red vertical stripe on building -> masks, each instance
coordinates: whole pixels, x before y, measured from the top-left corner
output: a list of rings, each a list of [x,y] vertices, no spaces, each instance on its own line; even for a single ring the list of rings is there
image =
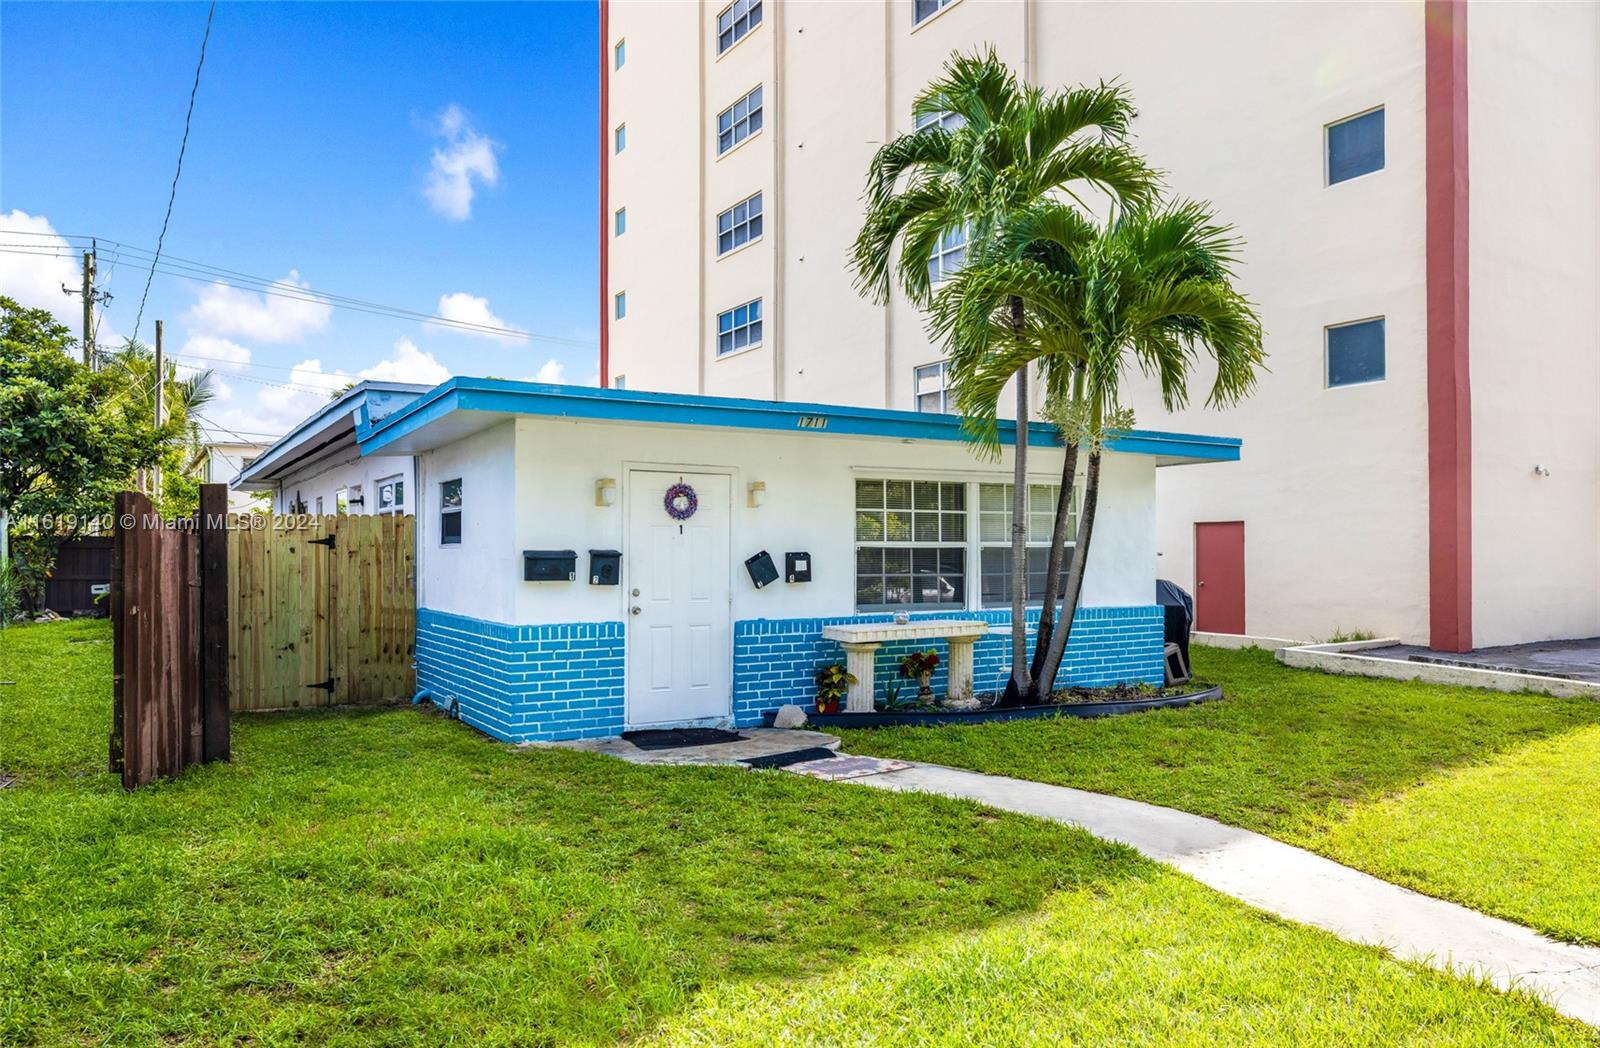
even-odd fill
[[[1472,594],[1471,415],[1469,337],[1469,207],[1467,36],[1467,0],[1425,0],[1427,372],[1428,416],[1430,645],[1438,650],[1465,651],[1472,649]]]
[[[599,308],[599,383],[602,388],[609,388],[609,243],[610,235],[608,215],[609,211],[609,59],[608,0],[599,0],[599,154]]]

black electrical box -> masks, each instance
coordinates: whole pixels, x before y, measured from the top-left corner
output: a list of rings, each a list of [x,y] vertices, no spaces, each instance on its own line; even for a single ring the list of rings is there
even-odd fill
[[[777,580],[779,576],[772,557],[765,549],[746,559],[744,563],[752,581],[756,588],[762,588]]]
[[[576,577],[576,551],[569,550],[524,550],[524,580],[532,582],[561,581],[573,581]]]
[[[589,549],[589,581],[591,585],[604,586],[617,586],[620,581],[620,564],[621,552],[617,550]]]
[[[812,581],[811,566],[811,559],[809,553],[802,551],[785,553],[785,578],[788,583],[803,583]]]

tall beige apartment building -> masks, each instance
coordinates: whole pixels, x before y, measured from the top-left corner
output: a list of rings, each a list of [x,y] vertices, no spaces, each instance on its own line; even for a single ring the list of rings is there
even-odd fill
[[[1161,471],[1158,574],[1201,594],[1203,628],[1300,639],[1359,629],[1452,650],[1600,632],[1600,4],[1555,2],[1077,3],[1036,0],[735,0],[733,4],[602,0],[602,381],[640,389],[920,410],[944,410],[942,355],[907,302],[874,305],[856,294],[847,264],[871,153],[891,136],[913,130],[912,99],[954,52],[992,47],[1030,82],[1053,86],[1120,78],[1136,95],[1138,144],[1181,194],[1210,200],[1247,241],[1242,281],[1263,316],[1271,365],[1252,401],[1225,414],[1196,409],[1167,417],[1145,391],[1134,396],[1140,427],[1243,437],[1242,461],[1209,469]],[[936,266],[958,267],[963,245],[953,231]]]

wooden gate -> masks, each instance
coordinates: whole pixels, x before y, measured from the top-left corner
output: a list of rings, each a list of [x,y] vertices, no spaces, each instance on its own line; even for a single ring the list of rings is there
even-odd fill
[[[413,652],[415,625],[414,518],[409,516],[328,516],[241,518],[229,545],[230,690],[233,709],[257,710],[387,702],[411,697],[415,690]]]
[[[123,491],[116,496],[110,579],[113,626],[113,727],[110,739],[110,767],[129,789],[181,773],[190,764],[229,759],[229,712],[224,669],[227,660],[226,585],[226,487],[203,484],[200,494],[201,512],[196,517],[163,521],[143,494]]]

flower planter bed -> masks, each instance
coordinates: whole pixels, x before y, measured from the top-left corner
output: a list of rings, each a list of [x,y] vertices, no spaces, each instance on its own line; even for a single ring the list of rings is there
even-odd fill
[[[877,711],[870,713],[849,713],[819,714],[808,710],[806,723],[821,727],[866,728],[893,726],[928,726],[952,724],[968,724],[1052,717],[1073,717],[1088,718],[1142,712],[1156,709],[1177,708],[1223,698],[1223,688],[1219,685],[1181,694],[1157,694],[1145,697],[1134,696],[1098,701],[1075,701],[1007,708],[988,707],[974,710],[913,709]],[[773,714],[768,714],[766,720],[770,724]],[[1114,693],[1125,689],[1105,689]],[[1075,696],[1087,693],[1075,690]]]

